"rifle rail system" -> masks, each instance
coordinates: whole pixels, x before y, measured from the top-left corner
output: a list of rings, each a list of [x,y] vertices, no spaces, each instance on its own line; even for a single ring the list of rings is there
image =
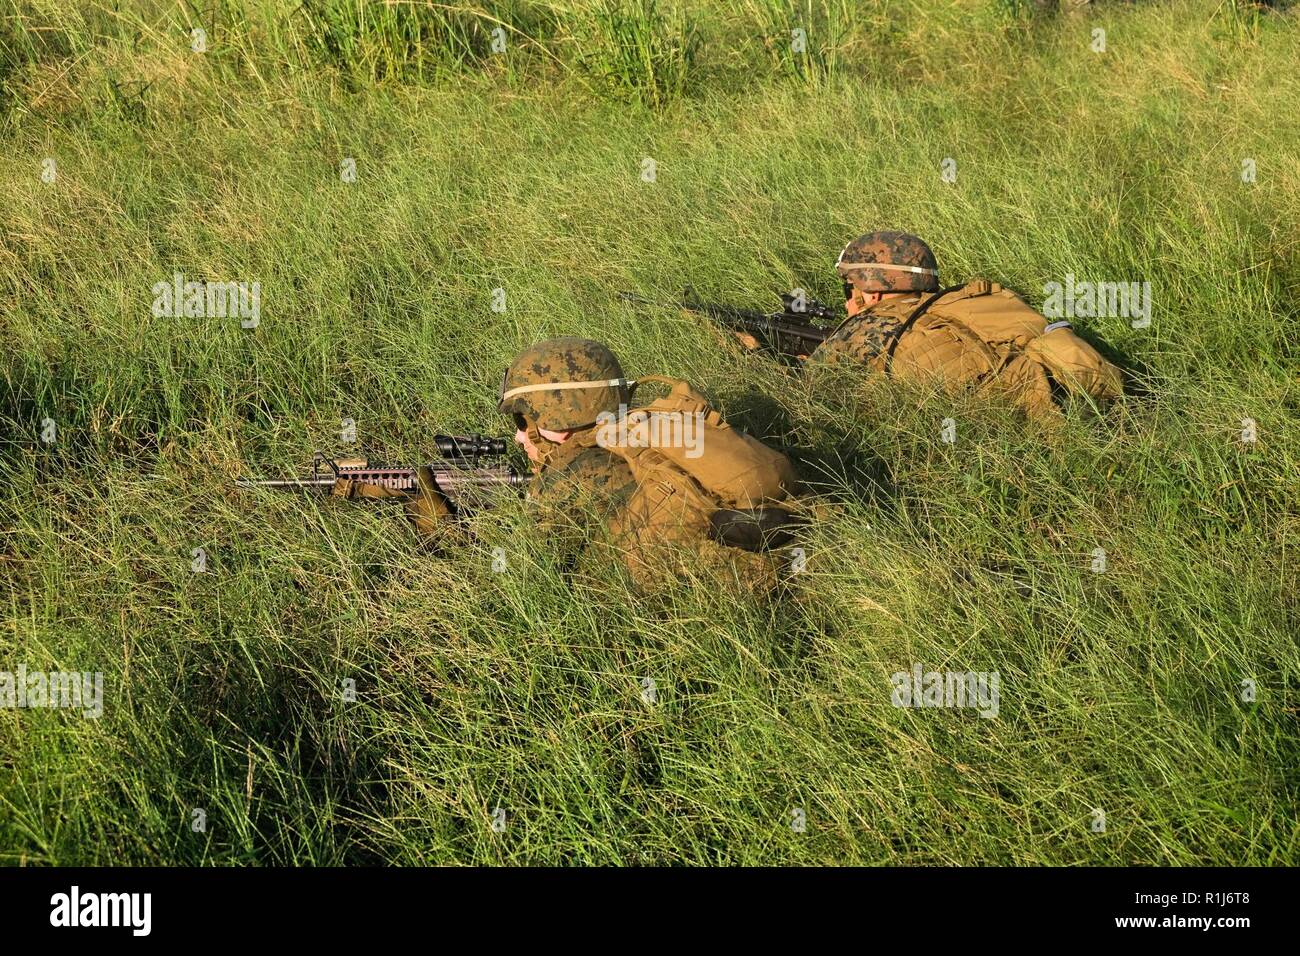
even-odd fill
[[[508,440],[469,436],[436,436],[434,442],[440,457],[429,465],[439,489],[453,494],[461,490],[499,486],[522,486],[528,482],[530,476],[519,474],[507,464],[498,460],[506,455]],[[366,459],[336,459],[319,450],[314,453],[311,476],[306,478],[236,479],[235,486],[242,489],[257,488],[328,489],[344,479],[363,485],[373,485],[399,492],[416,493],[419,487],[418,466],[371,465]]]

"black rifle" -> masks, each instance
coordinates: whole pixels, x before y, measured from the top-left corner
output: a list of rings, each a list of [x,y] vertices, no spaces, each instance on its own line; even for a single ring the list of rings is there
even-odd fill
[[[635,292],[621,291],[618,296],[626,301],[659,307],[675,307],[706,315],[727,328],[753,335],[770,348],[786,356],[793,357],[809,354],[831,334],[844,317],[836,310],[813,299],[798,299],[789,292],[781,296],[783,307],[781,311],[769,313],[721,304],[707,303],[696,298],[692,289],[688,286],[679,302],[667,303],[649,299]],[[809,320],[816,320],[824,324],[816,324]]]
[[[452,500],[465,495],[483,497],[477,493],[501,487],[517,487],[527,483],[529,476],[520,474],[503,461],[509,442],[503,439],[492,439],[476,436],[436,436],[434,441],[440,457],[426,467],[439,490]],[[357,486],[376,486],[387,491],[386,497],[414,497],[419,494],[419,473],[424,466],[402,466],[372,465],[365,459],[336,459],[318,450],[313,456],[312,475],[307,478],[267,479],[236,479],[236,488],[266,487],[304,490],[332,488],[340,482],[348,481]]]

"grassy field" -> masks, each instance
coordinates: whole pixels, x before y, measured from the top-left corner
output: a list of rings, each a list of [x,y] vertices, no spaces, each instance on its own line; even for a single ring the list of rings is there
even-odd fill
[[[1298,571],[1300,534],[1300,14],[1214,0],[1075,6],[968,0],[659,0],[419,4],[0,0],[0,669],[102,671],[105,714],[0,708],[0,861],[10,864],[689,863],[1295,864],[1300,861]],[[826,496],[792,600],[768,607],[699,581],[641,600],[620,579],[568,581],[522,505],[474,518],[475,544],[434,558],[392,509],[231,488],[238,473],[299,473],[316,447],[412,462],[439,432],[506,432],[493,398],[503,367],[523,345],[559,333],[606,340],[631,374],[668,373],[701,384],[733,421],[789,450]],[[1073,411],[1060,429],[1033,425],[993,402],[957,401],[859,378],[806,378],[717,336],[698,316],[621,304],[618,289],[669,297],[689,282],[705,297],[760,307],[795,285],[834,302],[833,260],[846,240],[871,228],[908,228],[931,241],[948,284],[978,275],[1018,288],[1037,306],[1049,280],[1150,281],[1153,323],[1081,318],[1075,327],[1125,365],[1134,395],[1100,420]],[[914,667],[1000,673],[999,714],[892,707],[890,675]],[[151,287],[174,275],[262,284],[257,327],[229,318],[154,318]],[[357,445],[341,442],[343,418],[356,421]]]

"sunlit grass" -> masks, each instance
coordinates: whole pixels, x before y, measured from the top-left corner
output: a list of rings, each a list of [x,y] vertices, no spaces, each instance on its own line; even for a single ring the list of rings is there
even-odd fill
[[[8,4],[0,54],[6,109],[0,146],[0,596],[0,666],[104,671],[105,717],[0,708],[0,860],[10,863],[768,863],[1275,864],[1296,862],[1297,561],[1300,127],[1295,18],[1196,2],[1110,7],[1048,18],[985,3],[810,7],[845,31],[806,70],[761,39],[781,35],[783,4],[509,5],[355,12],[324,2],[356,36],[331,59],[304,23],[254,3],[223,5],[204,55],[191,51],[187,7],[140,3],[113,17],[90,6]],[[555,333],[607,340],[632,374],[674,374],[702,385],[734,422],[788,449],[823,492],[793,600],[765,607],[707,579],[643,598],[617,576],[570,576],[519,505],[476,519],[474,541],[439,558],[424,551],[396,509],[231,489],[236,474],[299,471],[317,447],[412,462],[443,432],[504,433],[493,390],[516,350]],[[625,305],[620,288],[665,298],[690,283],[705,298],[766,307],[795,285],[834,302],[833,260],[846,239],[875,226],[912,229],[932,241],[947,283],[979,274],[1041,300],[1043,283],[1065,277],[1153,283],[1153,327],[1103,317],[1075,323],[1127,367],[1135,396],[1100,421],[1075,412],[1056,429],[1028,424],[1004,408],[844,377],[805,377],[738,348],[696,316]],[[1000,716],[891,707],[889,677],[914,665],[1001,673]],[[150,288],[173,274],[263,284],[262,322],[152,317]],[[483,12],[520,29],[498,66]],[[1108,53],[1089,52],[1092,26],[1107,29]],[[340,442],[341,419],[356,420],[357,449]]]

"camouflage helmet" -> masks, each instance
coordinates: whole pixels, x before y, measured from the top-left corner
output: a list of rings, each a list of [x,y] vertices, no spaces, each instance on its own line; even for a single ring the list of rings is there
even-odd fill
[[[602,412],[615,412],[629,401],[629,385],[615,356],[604,344],[574,336],[538,342],[519,354],[504,375],[500,392],[498,409],[502,413],[521,416],[531,424],[550,431],[564,431],[578,429],[594,423]]]
[[[920,291],[936,291],[939,287],[936,259],[927,244],[917,236],[897,231],[877,231],[860,236],[845,247],[837,260],[836,269],[846,284],[864,293]]]

